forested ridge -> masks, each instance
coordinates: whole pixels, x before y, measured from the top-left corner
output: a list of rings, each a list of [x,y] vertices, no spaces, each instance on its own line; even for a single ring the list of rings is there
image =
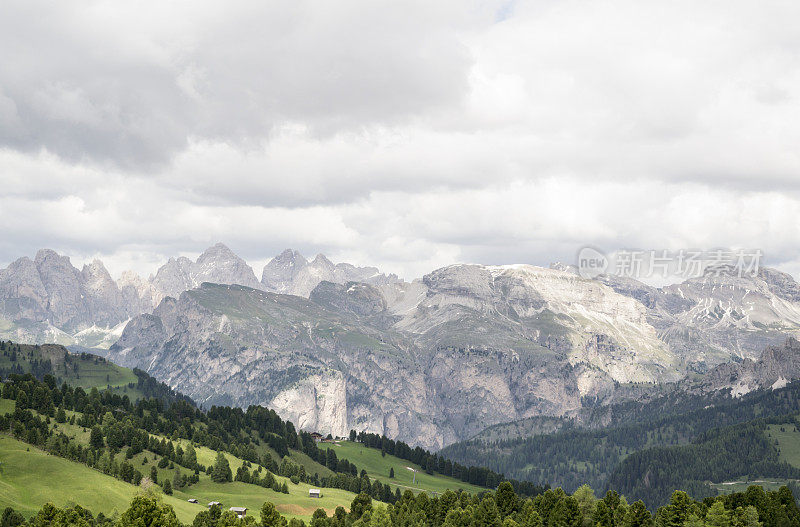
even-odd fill
[[[642,483],[634,484],[632,480],[646,476],[635,471],[636,464],[620,466],[623,460],[632,458],[631,464],[645,456],[681,456],[685,450],[671,450],[685,445],[688,450],[701,448],[693,443],[712,441],[729,433],[744,434],[754,446],[761,446],[763,423],[744,427],[734,432],[713,431],[761,419],[787,419],[800,411],[800,382],[795,382],[782,389],[753,392],[739,399],[713,396],[717,404],[681,413],[659,414],[676,395],[672,394],[644,404],[625,403],[622,408],[630,409],[640,422],[589,430],[572,426],[559,432],[515,439],[490,441],[475,439],[450,445],[441,451],[441,455],[460,462],[479,459],[490,468],[517,479],[542,482],[572,490],[585,483],[599,489],[614,488],[622,492],[642,492],[641,496],[649,500],[667,498],[672,489],[686,487],[702,496],[709,492],[705,486],[690,482],[699,477],[700,481],[713,480],[720,472],[703,463],[698,463],[691,474],[682,474],[680,466],[672,466],[671,479],[681,483],[666,490],[669,485],[645,491]],[[734,464],[736,457],[733,445],[723,442],[718,447],[730,447],[729,463],[718,457],[726,474],[746,475],[754,473],[753,468],[766,471],[758,475],[780,477],[787,473],[786,468],[768,461],[769,457],[747,470]],[[678,408],[697,406],[700,399],[690,396],[678,399],[683,403]],[[775,449],[766,444],[764,453],[772,456]],[[633,457],[636,452],[651,452]],[[620,408],[609,412],[621,414]]]
[[[800,469],[780,460],[778,451],[765,434],[766,426],[770,420],[759,419],[751,422],[720,429],[711,430],[700,435],[692,444],[674,447],[655,447],[636,452],[622,461],[610,476],[606,487],[621,489],[628,495],[643,499],[647,503],[662,503],[675,488],[685,489],[699,497],[714,496],[717,492],[703,482],[708,481],[721,482],[740,477],[747,477],[751,480],[766,476],[783,479],[800,479]],[[775,418],[771,422],[782,423],[787,419]]]

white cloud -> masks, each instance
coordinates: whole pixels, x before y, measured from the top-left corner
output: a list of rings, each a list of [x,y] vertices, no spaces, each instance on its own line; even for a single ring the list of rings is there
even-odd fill
[[[371,3],[302,1],[285,4],[155,2],[131,5],[103,1],[77,5],[13,2],[0,5],[0,211],[0,263],[48,245],[81,259],[102,256],[116,273],[130,265],[147,274],[168,255],[195,254],[219,239],[258,266],[286,245],[360,264],[376,264],[410,278],[456,260],[492,263],[570,261],[580,246],[656,248],[731,246],[762,248],[771,263],[793,269],[800,260],[800,153],[800,37],[795,28],[800,6],[794,3],[581,1],[508,3],[390,2]]]

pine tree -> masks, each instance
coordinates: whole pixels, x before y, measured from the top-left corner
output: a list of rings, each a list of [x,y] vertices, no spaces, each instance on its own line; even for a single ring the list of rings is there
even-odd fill
[[[740,506],[736,511],[736,519],[734,523],[737,527],[762,527],[763,523],[759,521],[759,514],[757,509],[754,506],[750,505],[743,509]]]
[[[265,502],[261,509],[261,521],[260,525],[263,527],[278,527],[282,525],[282,517],[275,507],[273,503],[269,502]]]
[[[394,470],[393,467],[390,467],[389,475],[390,476],[388,477],[393,479],[395,476]]]
[[[483,527],[496,526],[500,525],[500,514],[496,502],[493,497],[488,496],[483,499],[475,510],[473,517],[473,525]]]
[[[362,493],[358,493],[353,500],[350,508],[349,519],[354,522],[360,518],[366,512],[372,510],[372,498],[368,494]]]
[[[163,483],[163,490],[164,494],[168,495],[172,495],[172,487],[171,482],[167,478]]]
[[[705,522],[706,526],[711,527],[730,527],[731,523],[731,520],[729,512],[725,510],[724,505],[721,501],[715,501],[708,510],[706,515]]]
[[[181,527],[181,524],[177,518],[171,506],[161,503],[157,497],[144,494],[134,497],[129,508],[120,517],[116,525],[119,527],[130,527],[146,525],[168,527]]]
[[[577,501],[573,496],[566,496],[558,501],[551,512],[548,522],[548,526],[557,527],[578,527],[582,523]]]
[[[675,491],[672,495],[669,505],[662,508],[663,516],[663,525],[666,527],[683,527],[684,522],[688,519],[690,512],[691,499],[686,492],[680,491]]]
[[[175,472],[172,481],[172,487],[176,489],[180,489],[183,486],[181,476],[180,469],[178,468]]]
[[[211,473],[211,477],[212,481],[219,483],[232,481],[232,472],[228,461],[222,452],[218,452],[213,469]]]
[[[187,468],[193,469],[196,467],[197,463],[196,451],[193,446],[189,444],[186,449],[183,456],[184,464]]]
[[[597,503],[596,507],[593,520],[595,525],[599,527],[611,527],[614,525],[612,512],[608,506],[606,500],[601,500]]]
[[[631,505],[628,510],[625,517],[625,527],[651,527],[653,524],[653,518],[643,502],[640,500]]]
[[[91,430],[90,439],[90,446],[94,449],[98,450],[104,448],[104,441],[103,437],[102,430],[99,425],[95,425]]]
[[[508,517],[518,510],[519,503],[518,498],[510,482],[504,481],[498,487],[496,493],[496,501],[499,512],[502,518]]]

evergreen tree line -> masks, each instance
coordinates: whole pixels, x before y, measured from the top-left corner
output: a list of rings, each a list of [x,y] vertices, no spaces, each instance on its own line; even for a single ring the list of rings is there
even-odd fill
[[[786,527],[800,525],[800,512],[789,489],[784,487],[776,491],[766,491],[754,485],[743,492],[696,501],[683,491],[675,491],[667,504],[652,513],[641,500],[631,504],[611,490],[598,500],[589,486],[583,486],[571,495],[558,488],[548,490],[533,498],[524,498],[515,493],[510,482],[502,482],[496,491],[473,495],[448,490],[440,496],[431,497],[424,493],[416,495],[407,490],[393,505],[376,504],[367,493],[355,496],[348,510],[340,506],[330,515],[323,509],[316,509],[311,518],[309,527],[410,527],[414,526],[449,527]],[[0,527],[37,526],[124,527],[182,527],[171,505],[164,504],[154,493],[146,492],[134,497],[129,508],[117,517],[95,516],[78,505],[61,509],[47,504],[29,519],[11,508],[5,509],[0,517]],[[305,521],[294,519],[287,522],[270,502],[264,502],[258,520],[253,514],[241,519],[215,505],[197,514],[191,527],[305,527]]]
[[[181,393],[175,391],[164,383],[157,380],[142,370],[133,367],[133,372],[137,377],[137,384],[129,383],[128,388],[137,388],[145,398],[153,398],[158,399],[165,403],[170,404],[177,401],[184,401],[192,406],[196,406],[195,402],[189,397]]]

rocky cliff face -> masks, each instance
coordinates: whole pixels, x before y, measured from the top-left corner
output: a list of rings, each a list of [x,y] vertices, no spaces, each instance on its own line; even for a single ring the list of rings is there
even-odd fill
[[[205,285],[163,302],[153,314],[134,318],[109,353],[111,360],[143,368],[204,404],[267,404],[309,429],[338,434],[353,428],[383,433],[434,448],[471,435],[488,425],[535,415],[560,415],[580,407],[587,399],[596,402],[613,396],[620,383],[679,378],[679,364],[646,321],[645,307],[604,285],[560,271],[524,266],[515,267],[451,266],[428,274],[420,283],[378,287],[356,282],[342,284],[320,282],[307,299],[232,286]],[[391,309],[402,304],[402,312]]]
[[[742,282],[711,276],[660,290],[632,280],[604,277],[597,280],[582,279],[569,267],[455,265],[436,270],[414,283],[386,280],[377,283],[321,281],[310,291],[308,299],[242,288],[205,285],[162,303],[153,315],[135,318],[110,353],[112,359],[143,368],[205,404],[267,404],[309,429],[338,434],[355,427],[435,448],[469,436],[489,425],[537,416],[575,415],[581,408],[647,396],[660,383],[680,380],[687,372],[711,369],[721,362],[759,355],[758,345],[794,328],[796,284],[788,276],[770,271]],[[270,288],[285,290],[297,286],[299,277],[330,275],[337,266],[318,258],[311,263],[289,250],[273,260],[265,271]],[[777,359],[761,382],[782,382],[779,374],[800,375]],[[721,389],[727,373],[718,368],[702,390]],[[753,360],[744,361],[737,378],[747,379]],[[725,306],[717,317],[714,306]]]
[[[782,345],[768,346],[757,360],[748,358],[740,363],[726,363],[716,367],[690,386],[692,391],[710,392],[718,390],[730,390],[732,395],[740,396],[758,389],[770,388],[774,389],[783,387],[792,380],[800,378],[800,342],[793,338],[789,338]]]
[[[681,361],[696,371],[705,372],[717,365],[748,358],[757,359],[765,347],[782,343],[788,335],[800,336],[800,286],[788,275],[772,269],[762,268],[756,276],[717,275],[713,273],[660,289],[653,288],[634,280],[603,276],[598,278],[621,294],[634,298],[647,307],[647,320],[657,330],[659,337]]]
[[[355,422],[382,431],[385,421],[396,430],[409,430],[424,443],[435,445],[441,429],[432,422],[427,398],[418,392],[423,374],[413,354],[396,343],[387,342],[379,329],[347,312],[336,312],[297,296],[279,295],[237,286],[204,284],[198,288],[181,294],[179,299],[166,298],[153,314],[137,317],[129,323],[120,339],[109,351],[109,357],[124,365],[141,367],[154,372],[184,393],[191,393],[203,404],[263,405],[272,407],[306,427],[344,435]]]

